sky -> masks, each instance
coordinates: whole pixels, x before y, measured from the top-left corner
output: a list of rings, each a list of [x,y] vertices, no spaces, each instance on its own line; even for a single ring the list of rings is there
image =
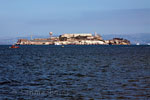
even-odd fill
[[[5,39],[14,38],[22,36],[37,35],[48,35],[49,32],[53,32],[54,35],[59,35],[65,33],[92,33],[96,32],[100,34],[123,34],[150,33],[150,0],[0,0],[0,42]]]

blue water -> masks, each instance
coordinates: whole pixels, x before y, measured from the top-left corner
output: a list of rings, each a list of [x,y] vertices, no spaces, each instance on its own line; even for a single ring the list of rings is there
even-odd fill
[[[150,100],[150,46],[64,46],[64,49],[60,46],[21,46],[17,49],[11,49],[7,46],[0,46],[0,100],[109,100],[116,100],[120,99],[125,100],[129,99],[134,100]]]

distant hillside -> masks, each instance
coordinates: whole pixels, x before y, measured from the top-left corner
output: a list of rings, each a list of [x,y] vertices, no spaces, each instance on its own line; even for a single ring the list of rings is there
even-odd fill
[[[18,37],[11,37],[1,38],[0,41],[0,45],[11,45],[17,42],[18,39],[26,39],[30,40],[32,38],[29,36],[22,36]],[[33,35],[32,37],[33,39],[38,38],[48,38],[50,36],[48,35],[43,35],[45,36],[39,35]]]
[[[131,41],[132,44],[136,44],[138,42],[141,44],[145,44],[150,43],[150,33],[140,33],[138,34],[122,34],[124,35],[120,34],[110,34],[106,35],[104,34],[100,34],[104,40],[109,40],[116,37],[121,38],[123,38]],[[0,41],[0,45],[3,44],[13,44],[17,42],[17,40],[22,38],[25,39],[29,39],[30,41],[30,36],[25,36],[27,37],[23,37],[9,38],[1,39]],[[33,40],[35,38],[47,38],[50,36],[48,35],[43,36],[41,35],[36,35],[38,36],[33,36]]]

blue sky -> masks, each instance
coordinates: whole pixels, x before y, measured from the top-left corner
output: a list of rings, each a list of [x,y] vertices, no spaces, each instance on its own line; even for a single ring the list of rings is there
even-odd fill
[[[0,0],[0,35],[1,33],[0,39],[5,39],[13,37],[13,38],[22,36],[37,35],[47,35],[50,31],[54,32],[54,34],[58,35],[64,33],[76,33],[81,32],[85,33],[94,32],[96,31],[100,34],[121,34],[144,33],[150,33],[150,0]]]

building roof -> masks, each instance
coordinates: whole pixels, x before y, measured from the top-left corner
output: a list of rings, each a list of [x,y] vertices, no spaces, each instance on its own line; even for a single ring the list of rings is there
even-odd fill
[[[64,34],[60,36],[63,37],[71,37],[84,36],[92,36],[92,34],[90,33],[74,33],[72,34]]]

